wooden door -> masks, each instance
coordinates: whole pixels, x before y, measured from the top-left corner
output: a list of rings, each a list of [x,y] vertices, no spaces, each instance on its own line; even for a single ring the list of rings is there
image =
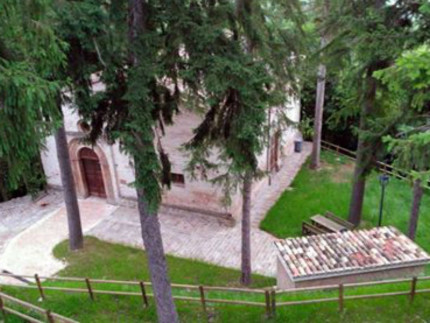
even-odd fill
[[[101,197],[106,199],[106,193],[100,163],[98,157],[93,150],[87,148],[83,148],[79,153],[82,166],[83,173],[88,191],[89,195]]]
[[[269,170],[271,171],[276,170],[274,171],[279,171],[278,164],[279,153],[280,145],[280,133],[278,130],[272,137],[270,143],[270,151],[269,166]]]

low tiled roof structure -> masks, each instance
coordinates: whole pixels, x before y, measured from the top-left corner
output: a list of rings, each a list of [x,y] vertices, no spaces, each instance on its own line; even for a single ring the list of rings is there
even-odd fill
[[[394,227],[380,227],[371,229],[341,232],[285,239],[274,242],[280,253],[280,256],[292,280],[306,280],[323,276],[325,277],[404,267],[429,263],[430,257],[426,252]]]

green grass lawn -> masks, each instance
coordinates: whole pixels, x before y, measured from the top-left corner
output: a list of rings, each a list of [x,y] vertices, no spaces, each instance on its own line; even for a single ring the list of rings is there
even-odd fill
[[[187,322],[336,322],[424,322],[430,318],[430,294],[416,295],[414,303],[410,304],[406,296],[392,297],[381,299],[345,301],[345,312],[339,313],[336,303],[327,303],[277,308],[276,318],[269,320],[265,317],[264,308],[246,306],[215,304],[208,304],[209,320],[202,310],[200,304],[181,301],[176,302],[181,321]],[[57,291],[46,291],[47,299],[42,302],[38,301],[39,296],[38,291],[13,287],[3,287],[2,291],[81,322],[156,322],[155,307],[151,299],[149,308],[143,309],[141,297],[129,296],[96,295],[96,299],[92,302],[87,294],[69,293]],[[54,252],[55,256],[68,262],[67,268],[60,272],[58,276],[68,276],[130,280],[149,280],[145,253],[138,249],[107,243],[87,236],[85,251],[69,252],[65,242],[59,245]],[[169,256],[167,258],[172,282],[178,283],[229,286],[238,286],[239,271]],[[345,295],[406,290],[410,287],[408,283],[401,284],[347,289]],[[277,301],[297,300],[321,297],[337,297],[336,290],[277,296]],[[263,295],[243,294],[235,294],[223,292],[210,292],[207,297],[212,298],[236,299],[256,301],[264,301]],[[253,287],[267,287],[275,284],[275,279],[259,276],[253,276]],[[52,282],[48,285],[86,288],[84,284],[69,282]],[[132,286],[97,286],[92,287],[99,289],[107,288],[125,291],[138,290]],[[430,288],[430,282],[419,282],[419,288]],[[23,321],[9,315],[7,323]],[[174,295],[180,295],[180,291],[173,289]],[[190,290],[188,296],[198,296]]]
[[[305,164],[293,182],[290,189],[285,191],[269,212],[260,225],[262,229],[278,237],[283,238],[301,235],[301,224],[303,220],[307,220],[313,215],[330,211],[343,218],[347,218],[351,191],[351,182],[354,165],[352,161],[344,157],[340,157],[332,153],[324,151],[322,155],[322,167],[319,171],[309,170],[309,163]],[[409,182],[391,177],[386,189],[383,218],[383,225],[392,225],[407,233],[408,222],[412,197],[412,188]],[[371,227],[376,226],[378,221],[381,191],[377,172],[371,174],[367,182],[363,212],[362,227]],[[423,197],[416,240],[425,250],[430,251],[430,197],[427,190]]]
[[[264,308],[221,304],[208,304],[210,322],[381,322],[425,322],[430,320],[430,294],[417,295],[413,304],[404,296],[365,300],[345,300],[345,312],[339,313],[336,303],[313,304],[278,308],[276,318],[268,320],[265,316]],[[269,212],[261,227],[279,237],[297,236],[301,234],[301,222],[313,215],[328,210],[346,218],[349,200],[351,175],[353,167],[350,161],[325,152],[323,156],[323,168],[318,171],[310,171],[306,164],[293,182],[292,189],[285,192]],[[87,294],[67,293],[56,291],[46,291],[47,299],[40,303],[38,291],[13,287],[3,287],[2,291],[81,322],[156,322],[156,314],[155,307],[151,298],[149,308],[143,309],[141,298],[136,296],[120,296],[96,295],[95,301],[91,301]],[[146,256],[142,250],[104,242],[87,236],[85,251],[69,252],[65,241],[54,249],[54,255],[58,258],[67,261],[68,265],[59,275],[105,279],[149,281]],[[238,280],[240,275],[238,271],[191,260],[167,256],[171,282],[196,285],[239,286]],[[384,222],[405,231],[407,226],[411,196],[411,188],[407,182],[391,178],[386,195]],[[372,174],[368,183],[364,208],[364,228],[373,226],[377,223],[380,189],[376,174]],[[179,314],[182,322],[207,322],[208,320],[199,303],[176,301]],[[424,248],[430,250],[430,233],[426,232],[430,222],[430,218],[426,216],[430,210],[430,202],[428,192],[424,197],[417,239]],[[347,289],[345,294],[349,295],[408,290],[409,282],[400,284]],[[321,291],[277,296],[277,301],[297,300],[314,298],[337,297],[337,291]],[[215,291],[207,293],[209,298],[233,299],[264,302],[264,295],[256,294],[238,294]],[[275,279],[253,275],[253,287],[260,288],[275,285]],[[92,285],[96,289],[111,289],[125,291],[138,291],[138,286]],[[45,283],[54,286],[86,288],[84,283],[58,282]],[[197,291],[173,289],[174,295],[198,296]],[[430,281],[418,283],[418,288],[430,288]],[[21,322],[21,320],[9,315],[7,322]]]

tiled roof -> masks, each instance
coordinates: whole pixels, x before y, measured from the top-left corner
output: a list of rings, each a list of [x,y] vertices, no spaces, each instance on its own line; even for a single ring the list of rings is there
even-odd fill
[[[332,276],[367,271],[380,270],[430,262],[430,258],[428,254],[411,240],[393,227],[380,227],[367,230],[359,230],[291,238],[274,242],[277,247],[290,275],[293,280],[308,279],[321,276]]]

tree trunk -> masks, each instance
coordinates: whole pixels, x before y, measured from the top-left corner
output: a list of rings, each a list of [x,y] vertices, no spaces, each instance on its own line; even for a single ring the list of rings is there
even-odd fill
[[[362,173],[362,169],[357,167],[356,168],[354,174],[353,184],[351,198],[350,207],[349,222],[353,223],[357,227],[360,223],[361,219],[362,205],[363,207],[365,188],[366,180]]]
[[[8,199],[8,191],[6,187],[6,177],[8,173],[8,166],[6,161],[1,159],[0,160],[0,202],[7,201]]]
[[[242,241],[241,264],[241,283],[245,285],[251,285],[251,205],[252,183],[253,177],[251,173],[247,172],[244,179],[243,184],[243,194],[242,217]]]
[[[1,173],[0,175],[0,202],[4,202],[8,200],[8,196],[6,188],[4,184],[3,178],[1,177]]]
[[[325,96],[326,74],[326,65],[321,62],[318,67],[317,82],[317,88],[315,109],[314,124],[314,130],[310,169],[316,169],[320,168],[320,158],[321,144],[322,130],[323,120],[324,100]],[[329,1],[325,0],[323,3],[322,13],[323,11],[323,20],[325,20],[329,13]],[[326,45],[328,36],[326,31],[323,31],[321,35],[321,39],[320,46],[322,50]]]
[[[148,262],[157,310],[158,320],[162,323],[174,323],[179,321],[172,295],[167,266],[162,240],[159,221],[157,214],[150,214],[144,199],[144,193],[142,189],[137,189],[138,199],[138,207],[141,225],[142,238],[148,258]]]
[[[154,294],[159,322],[164,323],[171,323],[180,322],[173,299],[172,294],[162,240],[159,221],[156,213],[151,214],[145,201],[145,191],[141,188],[137,188],[139,218],[140,216],[142,238],[148,258],[148,262]],[[146,28],[145,24],[148,19],[149,12],[146,1],[138,0],[129,0],[129,26],[130,60],[133,68],[139,68],[140,63],[139,58],[134,52],[138,45],[136,43],[141,35],[145,32]],[[141,179],[139,167],[135,167],[136,179]],[[145,147],[138,147],[137,152],[140,149],[145,149]],[[142,155],[136,155],[135,160]],[[141,165],[135,161],[135,165]]]
[[[368,131],[369,124],[368,119],[374,111],[375,105],[377,85],[377,80],[373,77],[373,73],[380,69],[388,67],[388,62],[383,60],[376,60],[367,67],[364,88],[365,93],[360,115],[359,136],[352,191],[349,212],[349,221],[356,225],[360,224],[362,212],[362,208],[364,199],[366,177],[370,169],[371,169],[378,143],[365,138],[365,131]],[[373,6],[376,10],[380,10],[386,2],[386,0],[378,0],[373,2]]]
[[[243,190],[242,195],[243,199],[242,204],[241,239],[241,284],[246,285],[251,285],[251,208],[251,199],[252,189],[253,173],[246,170],[243,181]],[[236,0],[236,18],[245,25],[249,25],[247,21],[253,15],[252,8],[252,4],[253,0]],[[245,53],[252,56],[255,45],[251,36],[248,34],[249,30],[245,30],[245,41],[246,39]]]
[[[69,247],[71,250],[75,250],[83,248],[83,236],[79,208],[71,166],[69,153],[67,140],[64,125],[64,121],[62,125],[55,134],[55,139],[58,159],[65,203],[67,215],[69,234]]]
[[[322,133],[323,115],[324,101],[326,78],[326,67],[324,64],[320,64],[318,70],[317,86],[316,103],[315,107],[314,128],[313,144],[312,148],[311,165],[310,164],[311,169],[318,169],[320,166],[320,159],[321,141]],[[322,40],[320,45],[324,46],[324,41]]]
[[[360,132],[358,142],[354,173],[353,179],[353,183],[351,196],[349,214],[349,221],[357,226],[360,224],[365,191],[366,171],[368,164],[367,160],[369,152],[366,148],[366,143],[363,138],[363,136]],[[365,120],[364,112],[362,114],[360,120],[360,131],[364,130]]]
[[[349,212],[349,221],[356,226],[360,224],[363,204],[364,200],[365,186],[366,176],[370,167],[371,167],[375,148],[375,144],[366,139],[365,136],[364,131],[368,130],[368,117],[373,112],[376,95],[377,82],[375,78],[373,78],[373,72],[378,69],[378,64],[373,64],[368,68],[365,82],[366,90],[364,100],[361,111],[359,130],[359,136],[353,182]]]
[[[413,199],[410,216],[409,224],[408,235],[410,239],[415,240],[417,226],[418,224],[419,213],[421,201],[423,194],[423,189],[421,185],[421,180],[417,178],[414,182],[413,189]]]

